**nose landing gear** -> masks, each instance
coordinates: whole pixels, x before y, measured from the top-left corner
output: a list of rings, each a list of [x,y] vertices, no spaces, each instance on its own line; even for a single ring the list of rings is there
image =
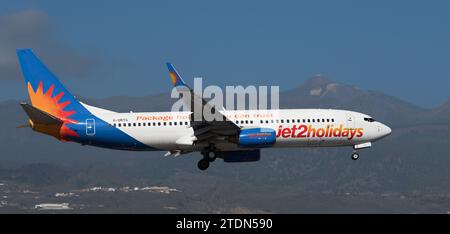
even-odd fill
[[[372,147],[371,146],[371,142],[365,142],[367,143],[358,144],[353,146],[353,151],[351,156],[352,160],[356,160],[359,159],[359,155],[357,151],[358,150],[368,148]]]
[[[351,156],[352,160],[357,160],[359,158],[359,154],[355,151],[354,151]]]

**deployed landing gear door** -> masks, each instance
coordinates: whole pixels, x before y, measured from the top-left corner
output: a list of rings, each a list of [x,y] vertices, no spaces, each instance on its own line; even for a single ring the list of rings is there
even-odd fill
[[[95,135],[95,120],[93,119],[86,119],[86,135],[91,136]]]

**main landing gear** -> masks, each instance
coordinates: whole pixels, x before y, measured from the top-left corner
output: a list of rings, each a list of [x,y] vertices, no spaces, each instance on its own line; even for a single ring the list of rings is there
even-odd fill
[[[206,170],[209,166],[211,162],[214,162],[217,157],[217,156],[216,152],[215,152],[213,147],[211,147],[207,150],[202,152],[203,157],[198,163],[198,168],[201,170]]]

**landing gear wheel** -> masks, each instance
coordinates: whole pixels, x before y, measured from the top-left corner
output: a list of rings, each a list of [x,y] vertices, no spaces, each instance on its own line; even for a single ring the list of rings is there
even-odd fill
[[[357,160],[359,158],[359,154],[355,152],[354,154],[353,152],[351,156],[352,160]]]
[[[203,171],[204,170],[205,170],[209,167],[210,161],[208,159],[202,158],[204,159],[199,160],[198,164],[198,168]]]
[[[210,162],[214,162],[217,157],[216,153],[213,151],[208,152],[206,153],[206,157]]]

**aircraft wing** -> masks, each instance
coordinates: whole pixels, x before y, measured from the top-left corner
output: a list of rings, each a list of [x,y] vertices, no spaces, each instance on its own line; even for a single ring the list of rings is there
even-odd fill
[[[186,106],[191,109],[191,125],[194,131],[194,135],[196,139],[194,142],[196,143],[203,142],[210,142],[224,137],[235,136],[239,134],[240,129],[241,128],[231,121],[219,111],[218,111],[213,107],[205,100],[195,93],[193,89],[188,86],[183,80],[171,63],[167,63],[168,70],[173,84],[177,90],[182,95],[191,95],[190,103],[185,103]],[[218,113],[215,115],[220,116],[219,120],[215,119],[211,121],[207,121],[203,115],[203,108],[207,108],[211,110],[211,113]],[[196,120],[195,116],[197,110],[202,112],[197,115],[202,117],[197,119]],[[194,108],[195,105],[201,105],[202,108]]]

